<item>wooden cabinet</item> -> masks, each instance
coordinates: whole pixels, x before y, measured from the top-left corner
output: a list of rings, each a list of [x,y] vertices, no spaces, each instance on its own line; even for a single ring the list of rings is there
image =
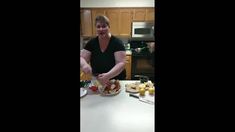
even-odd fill
[[[154,8],[149,8],[147,9],[146,10],[146,19],[144,20],[149,21],[154,21],[155,20],[154,15],[155,17],[155,12]]]
[[[114,35],[116,36],[119,35],[119,29],[120,29],[119,25],[120,15],[119,17],[120,11],[119,9],[106,9],[106,12],[105,13],[108,18],[109,18],[110,22],[110,32]]]
[[[92,21],[91,10],[89,9],[83,9],[81,10],[80,11],[80,19],[81,17],[80,21],[81,19],[80,25],[81,23],[80,27],[81,25],[81,35],[84,36],[92,36],[92,28],[91,24],[92,26]]]
[[[100,15],[104,15],[108,17],[110,21],[110,30],[113,35],[120,36],[125,36],[130,37],[131,35],[131,30],[132,14],[132,10],[123,8],[122,9],[110,8],[104,8],[102,9],[92,9],[92,13],[93,27],[93,35],[97,35],[96,34],[95,20],[96,16]]]
[[[126,71],[126,79],[129,80],[131,79],[131,55],[126,55],[126,63],[125,67]]]
[[[145,21],[146,11],[146,9],[134,9],[133,12],[133,21]]]
[[[143,8],[139,9],[133,9],[133,21],[154,21],[155,12],[154,8]]]
[[[132,11],[129,9],[120,9],[120,13],[119,26],[120,27],[119,30],[119,35],[122,36],[127,36],[127,37],[131,35],[131,29],[132,15]]]

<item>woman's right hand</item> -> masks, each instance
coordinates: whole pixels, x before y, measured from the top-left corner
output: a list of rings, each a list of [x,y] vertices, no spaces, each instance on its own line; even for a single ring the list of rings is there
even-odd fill
[[[107,73],[101,73],[103,74],[99,74],[97,79],[98,79],[103,86],[107,86],[110,85],[110,80],[109,82],[110,79]]]
[[[92,73],[92,69],[90,65],[86,64],[84,64],[82,68],[81,66],[82,71],[86,74],[91,74]]]

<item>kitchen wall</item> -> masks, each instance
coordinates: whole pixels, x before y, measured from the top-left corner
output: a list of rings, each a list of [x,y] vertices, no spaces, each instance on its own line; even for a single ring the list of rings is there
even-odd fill
[[[155,5],[155,0],[80,0],[80,7],[85,8],[94,7],[98,8],[96,7],[154,7]]]

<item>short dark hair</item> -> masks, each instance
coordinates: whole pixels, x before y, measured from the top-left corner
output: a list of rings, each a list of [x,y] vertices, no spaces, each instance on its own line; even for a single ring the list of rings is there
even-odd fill
[[[109,19],[105,16],[104,15],[100,15],[96,17],[95,21],[95,25],[96,25],[98,21],[99,22],[107,24],[110,28],[109,22]]]

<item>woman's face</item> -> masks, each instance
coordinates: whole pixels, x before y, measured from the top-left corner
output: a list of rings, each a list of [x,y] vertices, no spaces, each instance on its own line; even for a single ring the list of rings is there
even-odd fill
[[[103,38],[104,37],[108,36],[109,32],[109,26],[107,24],[98,22],[96,24],[96,28],[98,36]]]

